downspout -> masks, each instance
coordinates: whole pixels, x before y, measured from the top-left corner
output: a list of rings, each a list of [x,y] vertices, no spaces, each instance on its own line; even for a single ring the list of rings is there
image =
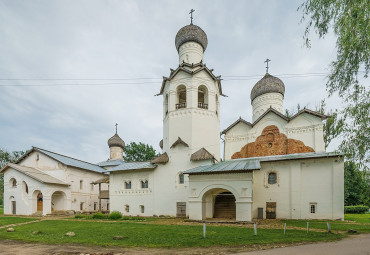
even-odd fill
[[[220,139],[222,140],[223,146],[223,156],[221,160],[221,161],[225,161],[225,139],[222,138],[223,133],[220,133]]]

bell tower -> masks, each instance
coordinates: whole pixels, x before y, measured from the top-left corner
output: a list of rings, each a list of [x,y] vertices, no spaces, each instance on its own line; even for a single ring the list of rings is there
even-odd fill
[[[223,96],[222,92],[220,76],[215,76],[212,69],[208,69],[204,63],[204,52],[207,46],[208,42],[206,33],[198,26],[191,23],[181,28],[178,32],[175,39],[175,45],[178,53],[179,61],[179,65],[176,69],[172,69],[169,76],[163,78],[162,86],[159,95],[163,95],[163,151],[169,155],[174,154],[181,154],[183,158],[190,160],[191,155],[203,148],[212,155],[218,162],[220,159],[220,130],[219,107],[219,97]]]

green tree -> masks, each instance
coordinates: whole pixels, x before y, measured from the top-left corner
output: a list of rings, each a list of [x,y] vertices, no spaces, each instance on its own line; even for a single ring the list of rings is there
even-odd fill
[[[155,157],[160,155],[156,153],[156,152],[154,148],[150,145],[139,142],[140,143],[130,142],[130,144],[126,145],[123,150],[124,154],[124,156],[123,157],[125,161],[148,161],[153,159]]]
[[[344,197],[345,205],[359,205],[363,204],[365,205],[369,205],[369,184],[365,177],[366,172],[360,171],[357,165],[354,162],[349,161],[345,162],[344,175]]]
[[[370,64],[369,58],[370,54],[370,4],[369,0],[306,0],[297,10],[302,10],[303,14],[301,22],[307,21],[304,36],[307,47],[311,46],[309,37],[312,27],[320,38],[324,38],[332,29],[337,39],[336,43],[337,57],[330,65],[330,72],[327,83],[327,89],[330,96],[336,93],[342,98],[345,104],[345,108],[340,114],[344,120],[343,133],[343,141],[340,148],[350,160],[354,161],[360,165],[360,167],[366,170],[369,162],[370,128],[369,114],[370,98],[370,92],[369,87],[360,82],[367,80]]]

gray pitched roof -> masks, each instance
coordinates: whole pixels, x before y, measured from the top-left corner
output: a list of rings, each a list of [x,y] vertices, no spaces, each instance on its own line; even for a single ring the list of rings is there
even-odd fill
[[[185,171],[184,170],[184,174],[213,174],[229,172],[245,172],[255,170],[259,170],[261,166],[260,165],[261,162],[281,161],[286,160],[310,159],[317,158],[340,157],[344,155],[333,152],[313,152],[311,153],[301,153],[271,156],[257,157],[246,158],[230,160],[215,164],[209,165],[201,166]]]
[[[247,125],[252,127],[253,126],[250,122],[246,121],[240,117],[239,118],[239,119],[233,123],[228,127],[224,130],[223,129],[222,134],[226,134],[228,131],[239,123],[243,123]]]
[[[107,170],[108,172],[125,171],[133,170],[148,169],[153,169],[157,167],[158,166],[149,162],[125,162],[117,166]]]
[[[117,166],[125,162],[124,160],[112,160],[108,159],[108,160],[97,163],[97,165],[101,167],[112,166]]]
[[[39,148],[35,147],[31,147],[33,148],[30,150],[19,159],[16,163],[18,163],[28,156],[31,152],[36,151],[40,152],[48,156],[65,165],[74,167],[95,172],[102,173],[106,172],[107,171],[103,168],[97,165],[87,162],[83,161],[70,157],[53,152]]]
[[[19,165],[11,163],[9,163],[1,170],[2,172],[9,168],[12,168],[36,180],[40,182],[45,183],[63,185],[69,186],[69,184],[57,178],[52,176],[41,170],[34,168]]]

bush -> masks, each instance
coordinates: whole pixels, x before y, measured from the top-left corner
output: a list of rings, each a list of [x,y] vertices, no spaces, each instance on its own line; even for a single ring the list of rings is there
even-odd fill
[[[92,217],[94,219],[107,219],[107,215],[104,214],[100,212],[96,212],[98,213],[94,213]]]
[[[362,214],[368,212],[369,208],[368,206],[359,205],[357,206],[345,206],[344,211],[344,213],[349,214]]]
[[[74,218],[79,219],[91,219],[91,216],[90,215],[80,214],[76,214],[74,217]]]
[[[122,216],[122,214],[118,211],[114,211],[110,213],[108,218],[113,220],[117,220],[121,218]]]

